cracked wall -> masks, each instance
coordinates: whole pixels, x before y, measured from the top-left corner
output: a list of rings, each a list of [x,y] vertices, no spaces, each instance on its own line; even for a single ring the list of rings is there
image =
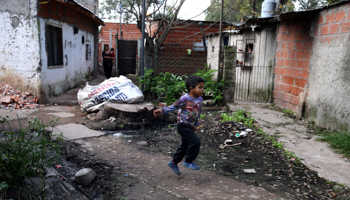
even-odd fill
[[[0,84],[8,83],[19,89],[23,89],[36,95],[40,92],[40,76],[38,63],[40,62],[37,23],[36,14],[37,10],[36,5],[37,0],[18,0],[14,1],[0,1],[0,32],[1,36],[0,41],[0,60],[1,60],[0,67]]]

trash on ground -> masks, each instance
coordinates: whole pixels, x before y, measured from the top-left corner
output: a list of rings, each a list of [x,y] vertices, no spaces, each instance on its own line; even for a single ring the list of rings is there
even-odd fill
[[[19,109],[32,109],[37,108],[43,106],[38,104],[37,105],[38,99],[38,97],[33,96],[31,93],[27,92],[22,92],[18,90],[16,90],[12,87],[7,84],[3,86],[0,85],[0,108],[4,108],[6,109],[10,108]]]
[[[255,169],[243,169],[244,173],[253,174],[257,173],[256,172]]]
[[[143,101],[144,97],[142,92],[137,86],[132,83],[132,81],[124,76],[115,77],[108,79],[104,81],[100,84],[95,86],[92,86],[87,83],[84,88],[79,90],[77,95],[79,103],[81,107],[81,110],[89,112],[96,111],[103,105],[108,102],[121,103],[138,103]]]
[[[247,132],[243,131],[244,132],[238,133],[234,136],[238,138],[241,137],[246,137],[247,136]]]

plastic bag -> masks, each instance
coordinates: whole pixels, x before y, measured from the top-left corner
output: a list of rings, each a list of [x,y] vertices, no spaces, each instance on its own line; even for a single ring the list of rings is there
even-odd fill
[[[93,111],[99,110],[101,106],[108,102],[127,103],[134,103],[143,102],[144,98],[142,91],[138,87],[132,83],[132,81],[124,76],[115,77],[105,80],[101,84],[94,86],[88,84],[84,88],[79,90],[77,96],[82,111],[92,112]]]

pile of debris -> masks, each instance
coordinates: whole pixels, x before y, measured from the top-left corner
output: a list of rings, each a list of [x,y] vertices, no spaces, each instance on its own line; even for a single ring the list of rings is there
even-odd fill
[[[38,100],[38,98],[34,96],[27,92],[21,92],[6,84],[7,85],[1,86],[0,84],[0,108],[4,108],[6,109],[10,108],[21,109],[32,109],[40,107],[41,105],[37,104]]]

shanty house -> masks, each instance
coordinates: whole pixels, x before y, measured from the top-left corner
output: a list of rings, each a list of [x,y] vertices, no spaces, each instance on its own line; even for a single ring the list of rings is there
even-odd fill
[[[86,78],[96,71],[98,64],[98,26],[105,23],[93,13],[78,3],[74,0],[44,0],[17,0],[13,1],[0,1],[0,32],[2,36],[0,40],[1,62],[0,80],[1,84],[7,83],[17,88],[30,92],[39,97],[39,101],[44,102],[49,96],[58,95],[86,81]]]

